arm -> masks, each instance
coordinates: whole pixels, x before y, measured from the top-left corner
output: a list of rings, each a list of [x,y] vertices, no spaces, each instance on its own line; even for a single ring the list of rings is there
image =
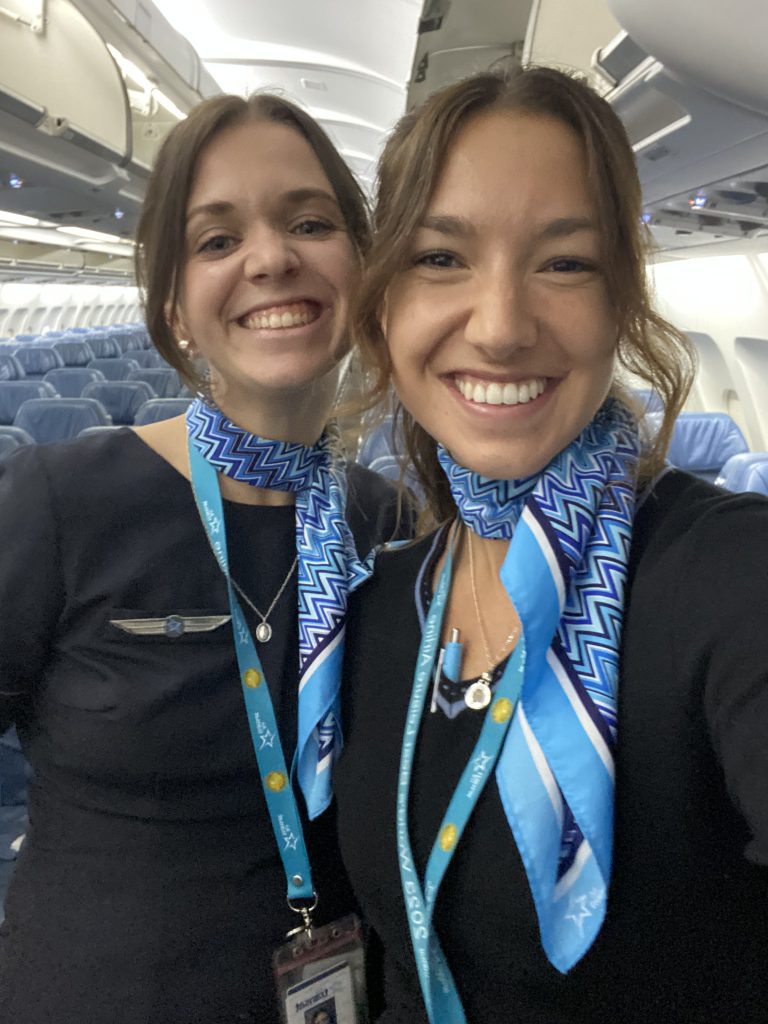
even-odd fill
[[[45,462],[40,450],[29,446],[0,462],[0,735],[30,707],[34,686],[43,673],[55,636],[56,626],[63,602],[58,541]]]
[[[704,702],[713,748],[722,768],[728,793],[753,834],[745,852],[749,860],[768,867],[768,502],[747,494],[724,502],[693,553],[709,576],[708,586],[702,587],[689,620],[693,632],[708,626],[709,640],[702,646],[705,677]]]

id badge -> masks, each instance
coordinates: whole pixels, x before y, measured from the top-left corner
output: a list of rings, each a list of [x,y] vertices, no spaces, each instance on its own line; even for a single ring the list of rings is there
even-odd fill
[[[354,915],[350,915],[331,924],[299,933],[274,953],[273,964],[282,1024],[367,1024],[368,1017],[365,981],[364,950],[360,920]]]

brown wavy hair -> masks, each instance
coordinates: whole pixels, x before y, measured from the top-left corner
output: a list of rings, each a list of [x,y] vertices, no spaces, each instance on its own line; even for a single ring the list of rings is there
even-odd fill
[[[187,205],[200,158],[204,150],[218,134],[227,129],[249,121],[263,121],[286,125],[304,137],[314,152],[328,179],[338,202],[352,245],[361,260],[370,244],[370,225],[366,199],[354,176],[323,129],[308,113],[282,97],[267,93],[255,93],[246,99],[236,95],[221,95],[203,101],[169,132],[160,149],[149,181],[137,231],[135,265],[137,282],[141,288],[147,329],[154,344],[163,357],[195,389],[201,382],[193,365],[180,348],[168,319],[168,312],[177,306],[181,274],[186,258],[185,234]]]
[[[641,192],[632,150],[621,121],[608,103],[578,78],[548,67],[530,67],[478,74],[432,94],[421,107],[402,118],[386,144],[379,166],[377,203],[374,214],[374,237],[363,282],[353,307],[352,330],[359,343],[370,386],[367,397],[369,406],[390,399],[391,365],[380,318],[391,281],[406,263],[411,239],[424,217],[451,146],[462,126],[475,115],[494,112],[512,112],[557,119],[576,132],[586,151],[589,187],[595,203],[603,250],[606,285],[618,326],[618,364],[650,385],[662,399],[665,409],[659,431],[644,450],[640,468],[641,481],[650,480],[662,466],[675,420],[690,390],[695,368],[694,352],[686,336],[653,310],[646,281],[645,262],[649,252],[649,234],[642,220]],[[402,432],[406,450],[424,490],[433,520],[439,522],[455,515],[455,507],[436,457],[435,442],[393,395],[395,430]],[[633,401],[617,380],[612,391],[632,409]]]

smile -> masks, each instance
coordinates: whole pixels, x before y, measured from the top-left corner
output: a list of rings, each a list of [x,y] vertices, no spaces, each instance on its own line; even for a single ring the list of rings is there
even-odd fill
[[[519,404],[525,404],[535,399],[544,392],[546,385],[546,378],[532,378],[526,381],[508,382],[483,382],[473,378],[457,376],[454,380],[456,388],[467,401],[480,404],[513,406]]]
[[[247,329],[281,329],[302,326],[313,322],[321,316],[322,308],[319,303],[309,300],[303,300],[298,302],[272,306],[253,311],[238,319],[238,324]]]

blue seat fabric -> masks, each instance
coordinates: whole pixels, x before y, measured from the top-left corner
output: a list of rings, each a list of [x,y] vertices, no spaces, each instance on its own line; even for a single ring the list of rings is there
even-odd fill
[[[183,414],[191,403],[191,398],[155,398],[146,402],[137,413],[134,421],[134,425],[143,425],[168,419]]]
[[[91,383],[105,380],[104,376],[100,371],[87,367],[83,368],[77,367],[64,367],[47,372],[42,381],[50,383],[62,397],[80,397],[84,387]]]
[[[143,381],[104,381],[90,384],[83,388],[82,398],[93,398],[101,402],[111,417],[114,424],[133,424],[136,414],[144,403],[156,396],[151,387]]]
[[[108,381],[120,381],[127,380],[130,374],[139,368],[138,364],[132,359],[120,357],[121,358],[108,358],[94,359],[88,364],[90,369],[95,369],[100,371]]]
[[[24,370],[27,378],[41,378],[50,370],[64,365],[61,355],[54,348],[28,346],[17,349],[14,354]]]
[[[88,426],[109,425],[111,420],[103,405],[95,399],[85,398],[58,398],[54,399],[33,399],[22,404],[16,416],[15,425],[25,430],[39,443],[45,443],[65,440],[75,437]]]
[[[729,457],[749,450],[742,432],[730,416],[722,413],[682,413],[676,421],[668,455],[669,461],[674,465],[713,482]]]
[[[44,398],[57,399],[57,392],[52,385],[41,380],[22,380],[18,381],[7,381],[0,383],[0,424],[10,425],[14,423],[18,410],[24,402],[36,398]]]

